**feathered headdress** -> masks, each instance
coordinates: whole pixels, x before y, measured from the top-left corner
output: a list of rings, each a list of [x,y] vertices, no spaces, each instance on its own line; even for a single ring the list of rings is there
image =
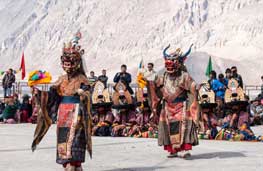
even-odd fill
[[[84,51],[79,44],[79,40],[80,40],[82,36],[80,32],[77,32],[74,37],[75,38],[71,39],[71,41],[67,43],[64,43],[63,48],[63,54],[67,54],[78,53],[81,55],[84,54]]]
[[[81,45],[79,45],[79,40],[80,40],[82,36],[81,32],[78,31],[70,42],[66,43],[64,43],[62,51],[62,61],[64,56],[65,57],[67,58],[70,57],[72,61],[75,57],[75,60],[80,60],[79,71],[80,72],[84,75],[86,76],[85,71],[85,69],[84,60],[82,60],[82,56],[83,56],[85,52],[84,49],[81,49]]]

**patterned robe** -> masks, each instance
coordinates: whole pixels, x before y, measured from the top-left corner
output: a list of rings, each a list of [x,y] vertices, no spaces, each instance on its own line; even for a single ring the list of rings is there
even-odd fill
[[[160,114],[159,124],[158,131],[158,144],[165,147],[165,150],[168,150],[170,152],[177,152],[183,150],[190,150],[192,147],[192,145],[198,145],[197,127],[196,125],[199,118],[200,117],[198,111],[199,107],[196,96],[195,83],[188,73],[182,71],[182,73],[178,76],[173,77],[165,72],[164,77],[160,77],[155,85],[161,87],[160,89],[162,98],[161,104],[162,106]],[[152,105],[156,110],[156,106],[157,102],[153,99],[158,99],[156,95],[152,95]]]
[[[50,112],[52,107],[56,106],[57,108],[58,119],[57,124],[57,163],[62,164],[73,162],[85,162],[85,154],[86,148],[91,156],[92,156],[91,129],[92,118],[90,111],[90,94],[87,90],[81,95],[77,95],[76,90],[80,89],[81,87],[89,85],[87,78],[81,74],[77,74],[72,78],[68,79],[68,76],[66,75],[61,76],[49,92],[39,92],[37,95],[38,102],[42,108],[39,110],[37,126],[35,131],[34,138],[32,145],[32,150],[34,151],[48,130],[51,124],[51,114]]]

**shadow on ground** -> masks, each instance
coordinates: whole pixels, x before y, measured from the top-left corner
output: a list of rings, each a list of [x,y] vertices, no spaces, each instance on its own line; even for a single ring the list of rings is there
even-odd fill
[[[120,168],[116,169],[104,170],[102,171],[153,171],[157,169],[165,169],[165,167],[151,166],[153,167],[136,167],[128,168],[124,168],[118,169]]]
[[[32,151],[31,148],[18,148],[20,149],[16,148],[18,149],[0,149],[0,152],[13,152],[28,151]],[[56,147],[40,147],[35,150],[43,150],[52,149],[56,149]]]
[[[228,151],[224,152],[215,152],[207,153],[197,154],[192,156],[188,159],[186,160],[194,160],[205,159],[220,158],[224,159],[225,158],[231,158],[242,157],[246,157],[243,153],[239,152],[233,152]]]

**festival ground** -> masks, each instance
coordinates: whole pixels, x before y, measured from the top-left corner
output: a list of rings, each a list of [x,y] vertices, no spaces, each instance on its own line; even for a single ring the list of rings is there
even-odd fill
[[[263,142],[233,142],[209,140],[201,140],[199,146],[195,147],[192,153],[192,157],[188,160],[177,158],[169,159],[166,157],[167,153],[162,148],[157,146],[157,139],[125,138],[98,137],[93,137],[93,160],[88,159],[84,166],[84,170],[93,171],[162,171],[199,170],[203,171],[208,170],[229,170],[233,171],[248,170],[250,171],[263,169]],[[35,126],[30,124],[15,124],[17,125],[0,124],[0,170],[5,171],[53,171],[60,170],[62,166],[55,164],[55,159],[56,129],[55,125],[52,126],[47,135],[43,140],[36,151],[32,154],[30,147]],[[262,134],[263,126],[253,127],[256,135]]]

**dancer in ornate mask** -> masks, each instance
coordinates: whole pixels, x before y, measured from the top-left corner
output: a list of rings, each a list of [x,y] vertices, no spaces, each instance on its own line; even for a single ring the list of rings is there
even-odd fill
[[[160,96],[162,108],[161,109],[158,132],[158,144],[165,147],[163,148],[171,154],[167,157],[177,157],[179,152],[181,153],[180,157],[186,158],[190,156],[189,150],[192,150],[192,146],[198,145],[198,140],[197,129],[199,117],[199,106],[197,100],[197,95],[196,84],[187,71],[184,62],[187,57],[191,51],[191,46],[186,53],[183,54],[179,48],[174,53],[167,54],[167,51],[170,45],[163,50],[163,55],[165,62],[165,66],[166,70],[163,76],[158,78],[156,84],[151,84],[155,87],[156,93],[159,90],[161,97]],[[158,103],[153,101],[159,98],[152,98],[152,103],[154,111],[158,111],[155,104]],[[156,97],[156,96],[151,94],[152,97]],[[155,93],[152,90],[151,93]]]
[[[57,108],[58,119],[57,124],[57,157],[56,162],[63,165],[64,169],[67,171],[81,171],[82,169],[81,165],[85,160],[85,151],[87,150],[91,157],[92,153],[91,132],[91,127],[92,119],[90,111],[90,100],[89,83],[84,71],[82,57],[84,51],[78,43],[79,39],[81,38],[81,34],[78,32],[74,38],[68,43],[64,45],[61,60],[61,64],[66,74],[61,76],[50,89],[50,91],[46,92],[38,91],[35,95],[38,102],[41,107],[37,124],[32,145],[32,150],[34,151],[48,130],[52,122],[51,119],[51,110],[55,105]]]

